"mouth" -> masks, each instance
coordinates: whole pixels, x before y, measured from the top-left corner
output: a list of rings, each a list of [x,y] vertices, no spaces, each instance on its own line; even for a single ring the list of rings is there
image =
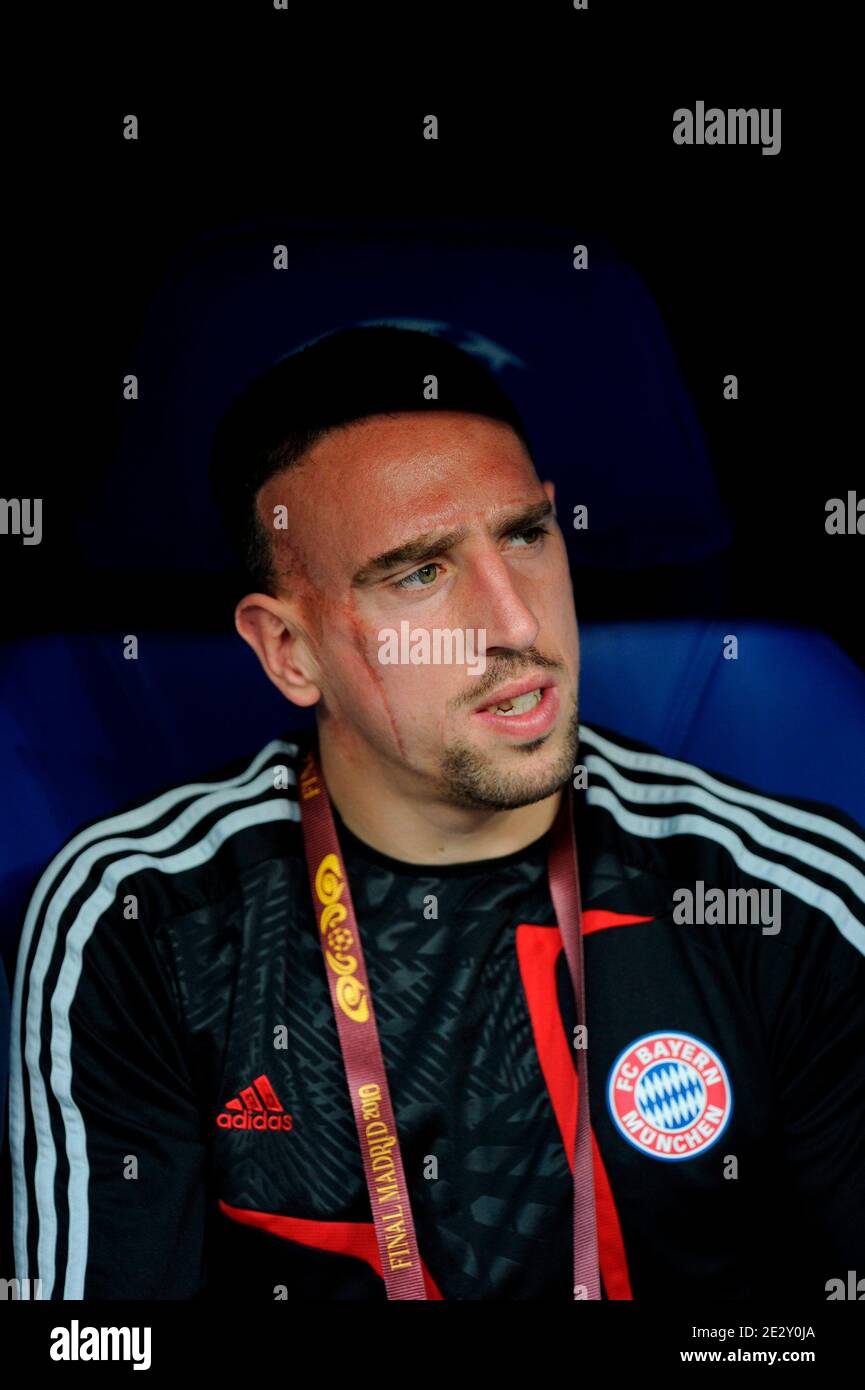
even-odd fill
[[[492,698],[487,697],[484,702],[473,711],[472,717],[481,721],[492,731],[512,737],[537,738],[548,732],[555,722],[559,707],[559,696],[555,681],[550,677],[539,678],[530,676],[519,682],[514,682],[501,688]]]

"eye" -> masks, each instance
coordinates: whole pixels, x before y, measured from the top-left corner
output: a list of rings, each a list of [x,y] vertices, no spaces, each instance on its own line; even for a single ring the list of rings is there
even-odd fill
[[[439,567],[438,562],[430,562],[391,584],[391,587],[405,591],[416,588],[430,587],[435,581]],[[527,543],[516,548],[538,548],[544,536],[549,534],[548,529],[540,524],[510,533],[506,540],[528,538]]]
[[[550,534],[545,526],[536,525],[516,532],[511,533],[508,539],[512,539],[516,537],[531,537],[528,548],[533,545],[539,540],[541,536]]]
[[[433,582],[437,576],[438,567],[437,563],[433,562],[419,568],[393,584],[393,588],[408,589],[418,587],[429,587],[429,584]],[[421,576],[432,574],[429,583],[422,581],[418,584],[411,582]]]

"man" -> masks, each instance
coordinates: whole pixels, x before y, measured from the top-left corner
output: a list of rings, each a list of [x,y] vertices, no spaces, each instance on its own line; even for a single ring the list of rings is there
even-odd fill
[[[291,733],[217,774],[165,792],[77,834],[48,867],[29,907],[15,985],[10,1121],[18,1278],[41,1278],[44,1298],[231,1296],[384,1300],[387,1294],[306,864],[300,788],[311,765],[321,770],[361,936],[428,1298],[573,1300],[573,1163],[579,1047],[586,1046],[601,1297],[644,1300],[799,1295],[818,1300],[863,1257],[863,1056],[865,1048],[862,834],[840,811],[757,792],[578,721],[579,646],[569,571],[551,483],[540,483],[515,409],[475,360],[430,335],[382,327],[335,333],[280,361],[229,410],[214,446],[214,490],[252,575],[235,624],[289,704],[316,712],[316,732]],[[582,904],[587,1030],[582,1034],[547,877],[548,848],[563,797],[573,797]],[[388,632],[483,632],[485,666],[381,659]]]

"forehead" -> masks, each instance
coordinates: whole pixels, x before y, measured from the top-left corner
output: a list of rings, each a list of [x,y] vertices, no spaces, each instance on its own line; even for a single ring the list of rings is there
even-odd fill
[[[467,524],[480,527],[500,510],[536,500],[543,494],[530,457],[516,433],[506,424],[482,416],[445,411],[372,417],[329,432],[310,451],[302,464],[271,479],[258,496],[261,513],[266,520],[280,503],[288,510],[285,537],[295,562],[300,561],[310,577],[332,582],[338,576],[349,578],[368,557],[409,541],[421,533]]]

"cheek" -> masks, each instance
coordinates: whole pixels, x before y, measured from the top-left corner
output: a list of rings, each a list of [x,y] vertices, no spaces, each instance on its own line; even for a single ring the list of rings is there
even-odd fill
[[[323,608],[323,626],[325,633],[325,650],[327,663],[340,689],[351,692],[351,697],[360,702],[369,703],[381,687],[381,671],[376,658],[377,645],[375,628],[359,616],[353,598],[343,602],[329,601]]]
[[[460,672],[451,666],[402,663],[383,663],[378,659],[380,625],[366,622],[348,605],[341,607],[343,630],[340,688],[344,699],[350,700],[354,713],[376,722],[384,721],[398,744],[403,747],[401,734],[408,730],[422,729],[432,734],[446,727],[448,702],[460,688]]]

